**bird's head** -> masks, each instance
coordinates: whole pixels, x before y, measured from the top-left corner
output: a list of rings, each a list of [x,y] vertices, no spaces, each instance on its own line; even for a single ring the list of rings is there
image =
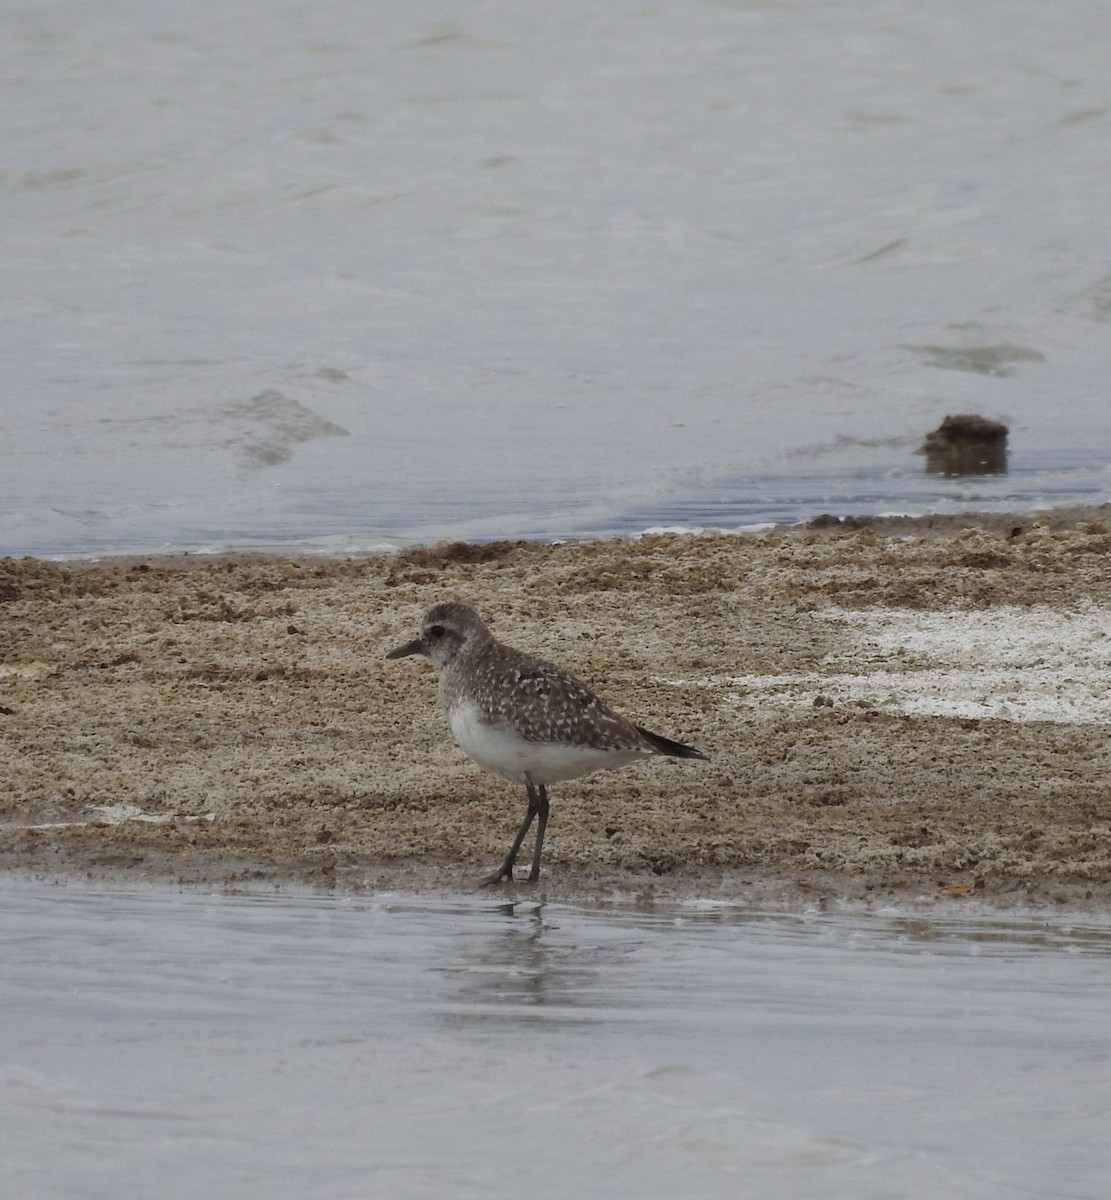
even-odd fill
[[[489,639],[491,635],[479,615],[470,607],[460,602],[453,601],[437,605],[430,610],[424,620],[420,636],[390,651],[385,657],[392,659],[418,654],[425,656],[438,668],[444,667],[466,650]]]

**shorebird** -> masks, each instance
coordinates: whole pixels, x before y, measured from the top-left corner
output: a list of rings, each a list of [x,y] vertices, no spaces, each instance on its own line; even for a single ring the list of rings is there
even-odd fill
[[[420,636],[386,654],[389,660],[416,654],[426,656],[439,671],[438,697],[457,743],[480,767],[525,786],[528,799],[527,811],[500,869],[483,882],[512,881],[516,856],[535,818],[537,829],[529,882],[538,881],[543,841],[549,814],[547,785],[659,755],[690,759],[705,759],[698,750],[631,723],[598,698],[586,685],[560,668],[497,641],[474,609],[455,601],[436,605],[426,615]]]

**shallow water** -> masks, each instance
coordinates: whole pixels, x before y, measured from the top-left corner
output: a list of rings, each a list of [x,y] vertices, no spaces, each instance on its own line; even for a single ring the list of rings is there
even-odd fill
[[[903,913],[769,912],[709,903],[593,908],[472,897],[209,895],[158,888],[123,890],[4,881],[0,1083],[0,1191],[29,1200],[236,1196],[344,1198],[510,1196],[845,1198],[1105,1198],[1111,1185],[1106,1115],[1111,1107],[1111,926],[1104,918]]]
[[[1,117],[6,319],[0,326],[0,553],[79,554],[298,542],[337,552],[442,537],[585,537],[661,526],[735,526],[838,512],[1018,509],[1111,496],[1111,412],[1106,391],[1111,272],[1105,189],[1111,166],[1106,72],[1111,40],[1104,0],[936,0],[668,0],[652,5],[567,0],[549,11],[515,5],[294,0],[81,2],[14,0],[0,11],[0,69],[13,97]],[[1010,473],[955,481],[927,475],[913,450],[946,413],[973,410],[1011,423]]]

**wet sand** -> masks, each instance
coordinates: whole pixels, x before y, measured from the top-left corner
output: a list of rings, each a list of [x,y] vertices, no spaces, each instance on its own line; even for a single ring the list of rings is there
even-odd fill
[[[679,896],[883,901],[886,897],[1111,907],[1111,749],[1102,694],[1111,616],[1111,510],[1095,508],[1041,516],[836,521],[749,535],[665,535],[585,544],[459,543],[366,559],[175,557],[58,564],[31,559],[0,560],[0,865],[9,870],[168,879],[217,886],[305,883],[321,887],[470,888],[500,861],[523,812],[523,789],[481,772],[453,745],[435,701],[434,673],[424,660],[385,661],[385,651],[413,636],[430,604],[456,596],[476,605],[502,639],[567,666],[638,723],[701,748],[709,762],[660,760],[555,786],[542,883],[503,885],[505,894],[638,899]],[[939,624],[958,633],[938,649],[915,632]],[[980,630],[976,654],[963,654],[960,630]]]

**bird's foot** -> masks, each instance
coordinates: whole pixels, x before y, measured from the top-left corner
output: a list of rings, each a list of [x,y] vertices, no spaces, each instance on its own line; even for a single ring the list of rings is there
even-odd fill
[[[515,879],[512,868],[503,867],[496,872],[484,878],[480,882],[481,886],[497,886],[504,882],[512,883],[525,881],[521,879]],[[527,878],[527,882],[532,883],[538,882],[540,875],[539,869],[534,868]]]
[[[480,886],[498,886],[504,881],[512,883],[514,881],[511,867],[508,871],[503,867],[496,872],[484,878],[480,882]]]

